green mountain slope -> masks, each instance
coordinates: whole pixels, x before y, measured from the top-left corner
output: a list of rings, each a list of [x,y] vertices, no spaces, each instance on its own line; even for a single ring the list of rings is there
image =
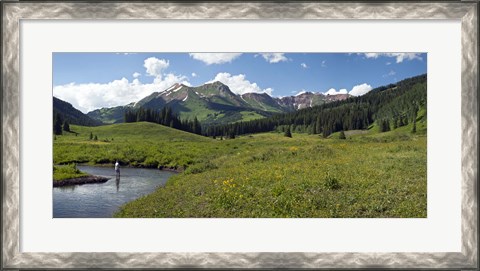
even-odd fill
[[[255,108],[268,112],[272,112],[277,113],[284,112],[288,109],[279,104],[278,100],[277,100],[273,98],[269,95],[265,93],[260,94],[258,93],[248,93],[241,95],[242,99],[247,103],[248,103],[250,107]]]
[[[142,107],[156,110],[160,109],[164,106],[168,106],[183,119],[188,119],[192,120],[196,117],[199,121],[205,124],[214,123],[228,123],[265,117],[270,115],[269,113],[259,109],[253,108],[238,95],[236,95],[225,85],[219,82],[215,82],[196,87],[190,87],[180,84],[176,84],[162,92],[157,92],[152,94],[136,103],[134,108]]]
[[[125,111],[129,108],[132,108],[129,106],[116,106],[118,107],[107,108],[103,108],[92,111],[87,113],[88,116],[101,122],[105,124],[121,123],[124,122],[124,115]]]
[[[58,113],[63,117],[63,119],[72,124],[87,126],[95,126],[102,125],[102,122],[92,118],[84,114],[80,111],[76,109],[69,103],[55,97],[53,97],[53,113],[54,115]]]

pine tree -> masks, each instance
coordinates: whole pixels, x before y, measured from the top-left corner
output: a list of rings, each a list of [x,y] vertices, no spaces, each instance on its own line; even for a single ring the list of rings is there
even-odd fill
[[[234,129],[231,128],[228,132],[228,135],[229,139],[235,139],[235,134]]]
[[[67,132],[70,132],[70,129],[68,121],[65,121],[63,125],[63,130]]]
[[[346,136],[343,130],[342,130],[339,135],[339,139],[346,139]]]
[[[315,128],[316,128],[315,134],[319,134],[322,133],[322,126],[320,117],[317,117],[316,122]]]
[[[288,128],[286,129],[284,135],[285,137],[289,137],[292,138],[291,130],[290,127],[286,127]]]
[[[93,135],[91,131],[89,138],[91,141],[93,139]]]
[[[193,133],[198,134],[200,135],[202,131],[201,126],[197,118],[195,116],[193,123]]]
[[[413,114],[413,122],[412,133],[416,133],[416,124],[417,114],[418,108],[415,103],[415,106]]]
[[[54,134],[57,135],[62,135],[62,123],[63,123],[61,115],[58,112],[55,117],[54,126]]]
[[[94,141],[97,141],[98,139],[97,135],[94,136]]]
[[[311,134],[315,134],[317,133],[316,122],[315,120],[314,122],[312,122],[311,126],[310,124],[311,130],[310,129],[311,133]]]
[[[378,122],[380,130],[380,132],[386,132],[390,130],[390,126],[388,120],[386,119],[381,119],[383,120],[379,120]]]

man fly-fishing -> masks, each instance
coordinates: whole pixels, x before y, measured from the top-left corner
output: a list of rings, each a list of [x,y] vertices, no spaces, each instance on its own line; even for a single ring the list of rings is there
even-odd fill
[[[116,161],[115,166],[115,168],[116,176],[120,176],[120,166],[118,161]]]

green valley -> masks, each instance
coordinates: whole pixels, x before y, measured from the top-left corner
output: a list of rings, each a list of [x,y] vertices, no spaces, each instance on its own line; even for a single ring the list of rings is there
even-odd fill
[[[166,186],[125,205],[116,213],[116,217],[426,217],[426,122],[422,120],[423,116],[418,115],[417,133],[411,134],[412,124],[390,132],[380,133],[375,125],[363,132],[349,131],[345,140],[339,139],[336,133],[327,138],[316,135],[294,133],[292,138],[284,137],[282,133],[273,132],[242,136],[232,140],[224,140],[208,138],[150,123],[137,123],[119,124],[97,127],[71,126],[72,130],[79,134],[58,135],[54,141],[54,162],[59,164],[86,163],[112,166],[117,158],[124,166],[163,167],[176,169],[181,172],[169,180]],[[90,132],[98,137],[96,141],[89,139]]]
[[[54,217],[183,218],[426,218],[427,211],[427,74],[415,75],[427,70],[419,55],[409,54],[325,54],[330,57],[345,61],[343,70],[349,70],[358,61],[375,65],[381,72],[364,73],[363,66],[356,67],[358,73],[319,77],[317,73],[339,63],[320,59],[320,55],[299,54],[294,56],[304,60],[312,57],[317,61],[293,63],[281,54],[243,56],[243,62],[262,63],[265,68],[252,75],[252,80],[276,83],[276,88],[262,87],[246,79],[245,75],[217,71],[216,76],[198,78],[197,70],[177,76],[164,72],[171,63],[165,59],[146,58],[143,66],[147,73],[132,72],[132,82],[125,78],[112,84],[88,84],[76,89],[73,83],[58,88],[57,92],[70,100],[72,104],[54,97],[53,118],[53,185],[69,187],[54,189]],[[420,70],[397,75],[382,59],[396,57],[396,69],[406,57],[410,65],[417,64]],[[325,92],[311,91],[312,87],[298,88],[309,80],[314,87],[328,83],[333,77],[339,89],[331,88]],[[171,55],[180,62],[194,60],[195,54]],[[212,72],[219,67],[206,63],[202,72]],[[210,61],[229,55],[206,55]],[[92,201],[101,202],[102,208],[91,208]],[[263,63],[272,56],[279,62]],[[233,67],[228,60],[223,67]],[[98,95],[90,97],[88,90]],[[349,92],[344,85],[352,86]],[[283,71],[283,65],[291,65]],[[117,94],[122,98],[116,102]],[[72,204],[75,199],[80,205]]]

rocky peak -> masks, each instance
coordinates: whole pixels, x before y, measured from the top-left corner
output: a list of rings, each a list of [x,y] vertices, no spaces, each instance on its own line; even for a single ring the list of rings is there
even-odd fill
[[[179,89],[183,87],[188,87],[183,84],[179,83],[176,83],[174,84],[168,88],[161,92],[163,92],[174,91]]]
[[[266,93],[257,93],[251,92],[249,93],[245,93],[240,96],[245,97],[253,98],[257,97],[263,97],[265,98],[272,97]]]
[[[220,91],[221,92],[231,92],[231,91],[228,86],[219,81],[215,81],[215,82],[207,84],[205,85],[209,86],[208,85],[213,88]]]

